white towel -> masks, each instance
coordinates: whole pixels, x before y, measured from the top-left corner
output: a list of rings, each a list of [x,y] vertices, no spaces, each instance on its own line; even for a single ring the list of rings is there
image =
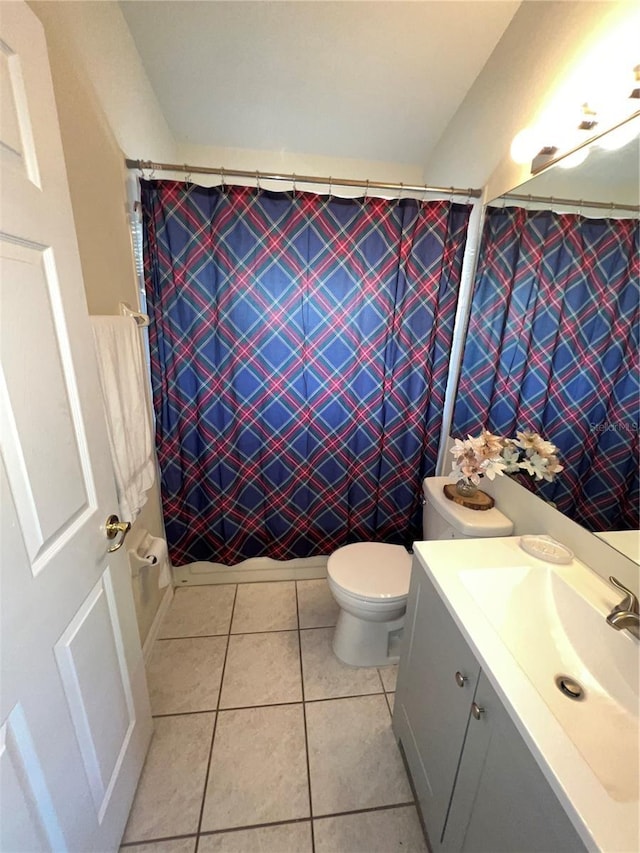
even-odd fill
[[[98,363],[100,381],[104,399],[110,449],[116,481],[120,520],[134,521],[147,498],[146,491],[153,485],[156,474],[152,433],[146,392],[144,364],[140,329],[132,317],[109,316],[92,316],[91,320]]]

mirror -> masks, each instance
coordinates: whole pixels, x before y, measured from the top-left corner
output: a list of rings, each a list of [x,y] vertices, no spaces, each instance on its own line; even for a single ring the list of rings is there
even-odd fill
[[[588,218],[638,219],[640,200],[640,116],[636,116],[612,131],[597,138],[589,145],[560,160],[525,183],[489,203],[489,207],[523,207],[533,210],[552,210],[558,213],[576,213]],[[636,531],[625,531],[623,535],[606,532],[598,534],[613,547],[638,562],[640,537]],[[525,487],[538,493],[537,482],[524,475],[515,475]],[[640,411],[634,418],[636,432],[640,421]],[[539,494],[544,497],[544,487]]]

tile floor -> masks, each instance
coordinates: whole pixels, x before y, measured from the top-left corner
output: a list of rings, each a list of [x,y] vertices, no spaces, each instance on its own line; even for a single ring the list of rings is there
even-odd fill
[[[337,611],[325,579],[177,588],[147,671],[155,732],[123,838],[123,853],[361,853],[416,853],[427,850],[403,764],[390,727],[397,667],[355,669],[340,664],[330,648]]]

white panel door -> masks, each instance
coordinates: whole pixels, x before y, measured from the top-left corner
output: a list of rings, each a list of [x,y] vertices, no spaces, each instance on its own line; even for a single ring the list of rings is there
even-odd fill
[[[2,507],[0,693],[0,850],[4,853],[70,850],[80,853],[117,850],[151,734],[151,718],[125,548],[109,554],[104,522],[117,506],[102,407],[44,35],[38,19],[23,2],[2,2],[0,12],[0,168],[1,190],[0,256],[0,425]],[[99,177],[96,173],[96,209],[99,205]]]

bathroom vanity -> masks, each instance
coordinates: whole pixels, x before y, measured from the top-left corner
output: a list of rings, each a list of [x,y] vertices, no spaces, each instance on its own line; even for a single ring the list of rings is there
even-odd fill
[[[432,850],[540,853],[581,850],[632,851],[639,849],[638,803],[638,640],[610,629],[604,616],[620,599],[619,593],[577,560],[559,567],[532,557],[519,547],[519,536],[486,541],[432,542],[416,543],[394,713],[393,728],[405,754]],[[582,690],[580,699],[570,694]]]

